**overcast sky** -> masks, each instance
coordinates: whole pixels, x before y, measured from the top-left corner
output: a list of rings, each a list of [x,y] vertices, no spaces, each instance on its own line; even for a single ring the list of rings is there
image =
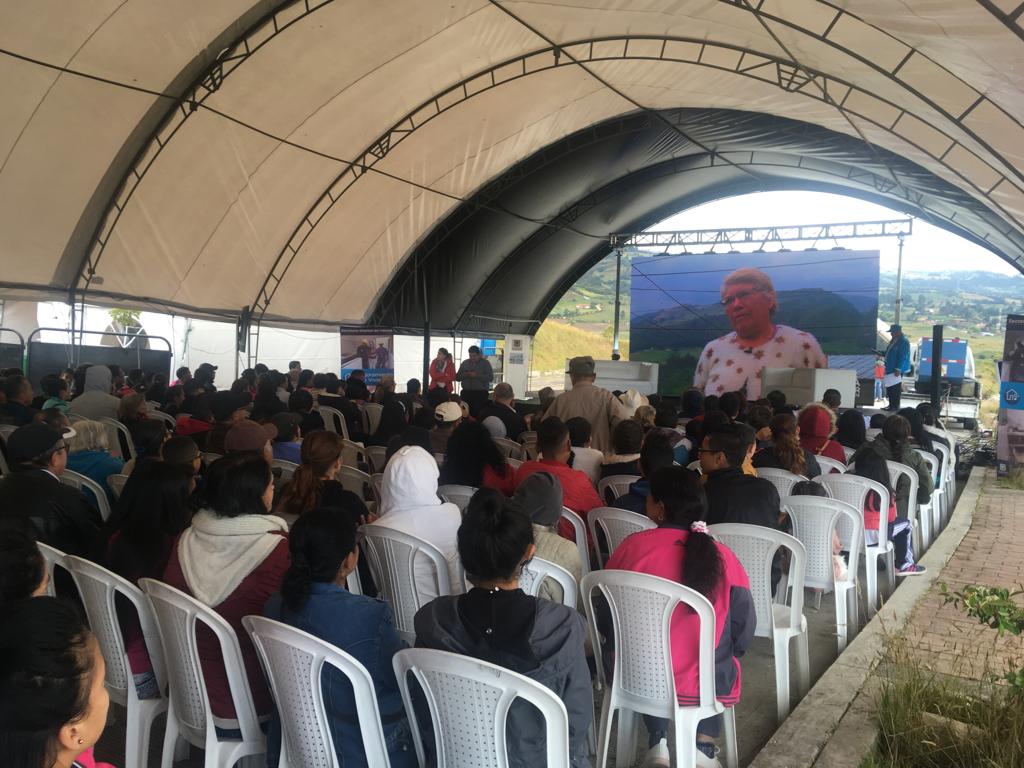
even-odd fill
[[[668,218],[651,229],[658,230],[712,229],[745,226],[786,225],[866,221],[906,218],[905,214],[871,203],[839,195],[813,192],[769,192],[728,198],[693,208]],[[1017,275],[1017,270],[995,254],[945,230],[915,219],[914,234],[906,240],[903,255],[904,270],[910,272],[927,272],[981,270]],[[879,249],[882,272],[896,272],[898,246],[896,238],[864,238],[839,242],[844,247],[854,249]],[[831,241],[817,243],[819,248],[831,248],[836,244]]]

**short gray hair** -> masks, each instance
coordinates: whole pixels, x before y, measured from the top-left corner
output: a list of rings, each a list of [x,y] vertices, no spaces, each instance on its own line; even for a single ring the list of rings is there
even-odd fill
[[[493,396],[495,400],[514,400],[514,392],[512,386],[506,382],[500,382],[494,387]]]

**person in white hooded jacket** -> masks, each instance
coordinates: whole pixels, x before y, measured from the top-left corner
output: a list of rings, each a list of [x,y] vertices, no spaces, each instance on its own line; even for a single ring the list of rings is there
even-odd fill
[[[396,452],[388,462],[383,476],[380,512],[375,524],[403,532],[427,541],[439,549],[447,561],[452,594],[461,594],[464,590],[457,549],[457,535],[461,520],[461,513],[455,504],[444,502],[437,496],[439,471],[436,459],[419,446],[405,446]],[[421,595],[427,600],[437,597],[438,590],[430,564],[425,559],[415,563],[416,582]]]
[[[83,391],[71,401],[68,411],[69,415],[78,416],[91,421],[99,421],[104,418],[117,419],[120,399],[111,394],[112,376],[110,369],[105,365],[92,365],[85,371]]]

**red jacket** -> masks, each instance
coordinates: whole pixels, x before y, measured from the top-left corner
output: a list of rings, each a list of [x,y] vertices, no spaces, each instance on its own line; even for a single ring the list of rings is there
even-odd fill
[[[279,591],[284,574],[291,562],[286,535],[281,534],[281,541],[256,569],[249,573],[229,596],[213,609],[232,626],[237,635],[257,714],[263,716],[272,713],[272,703],[255,648],[240,621],[245,615],[262,615],[264,607],[271,596]],[[197,647],[201,659],[212,711],[215,717],[230,720],[237,720],[218,640],[204,625],[197,628]],[[162,581],[188,594],[192,594],[186,582],[178,556],[179,546],[176,540]]]
[[[516,472],[516,487],[528,476],[536,472],[547,472],[555,476],[560,482],[563,492],[563,505],[585,518],[590,509],[605,506],[589,478],[584,472],[569,467],[566,463],[544,459],[525,462]],[[571,541],[575,541],[574,533],[571,525],[563,518],[559,523],[558,534]],[[593,546],[592,538],[588,527],[587,532],[588,545]]]
[[[455,381],[456,371],[454,364],[451,360],[446,360],[443,368],[439,368],[436,358],[430,362],[429,371],[429,388],[433,388],[437,386],[442,386],[449,392],[453,392],[453,382]]]

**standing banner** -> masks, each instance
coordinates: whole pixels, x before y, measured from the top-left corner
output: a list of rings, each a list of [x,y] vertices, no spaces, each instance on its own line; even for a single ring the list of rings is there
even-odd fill
[[[352,372],[358,370],[364,371],[366,385],[372,389],[386,376],[394,377],[394,336],[392,330],[380,329],[367,329],[357,333],[344,332],[340,334],[341,356],[341,379],[347,379]]]
[[[1024,466],[1024,315],[1007,315],[1003,359],[999,366],[1000,390],[1000,406],[997,428],[997,475],[1004,476]]]

